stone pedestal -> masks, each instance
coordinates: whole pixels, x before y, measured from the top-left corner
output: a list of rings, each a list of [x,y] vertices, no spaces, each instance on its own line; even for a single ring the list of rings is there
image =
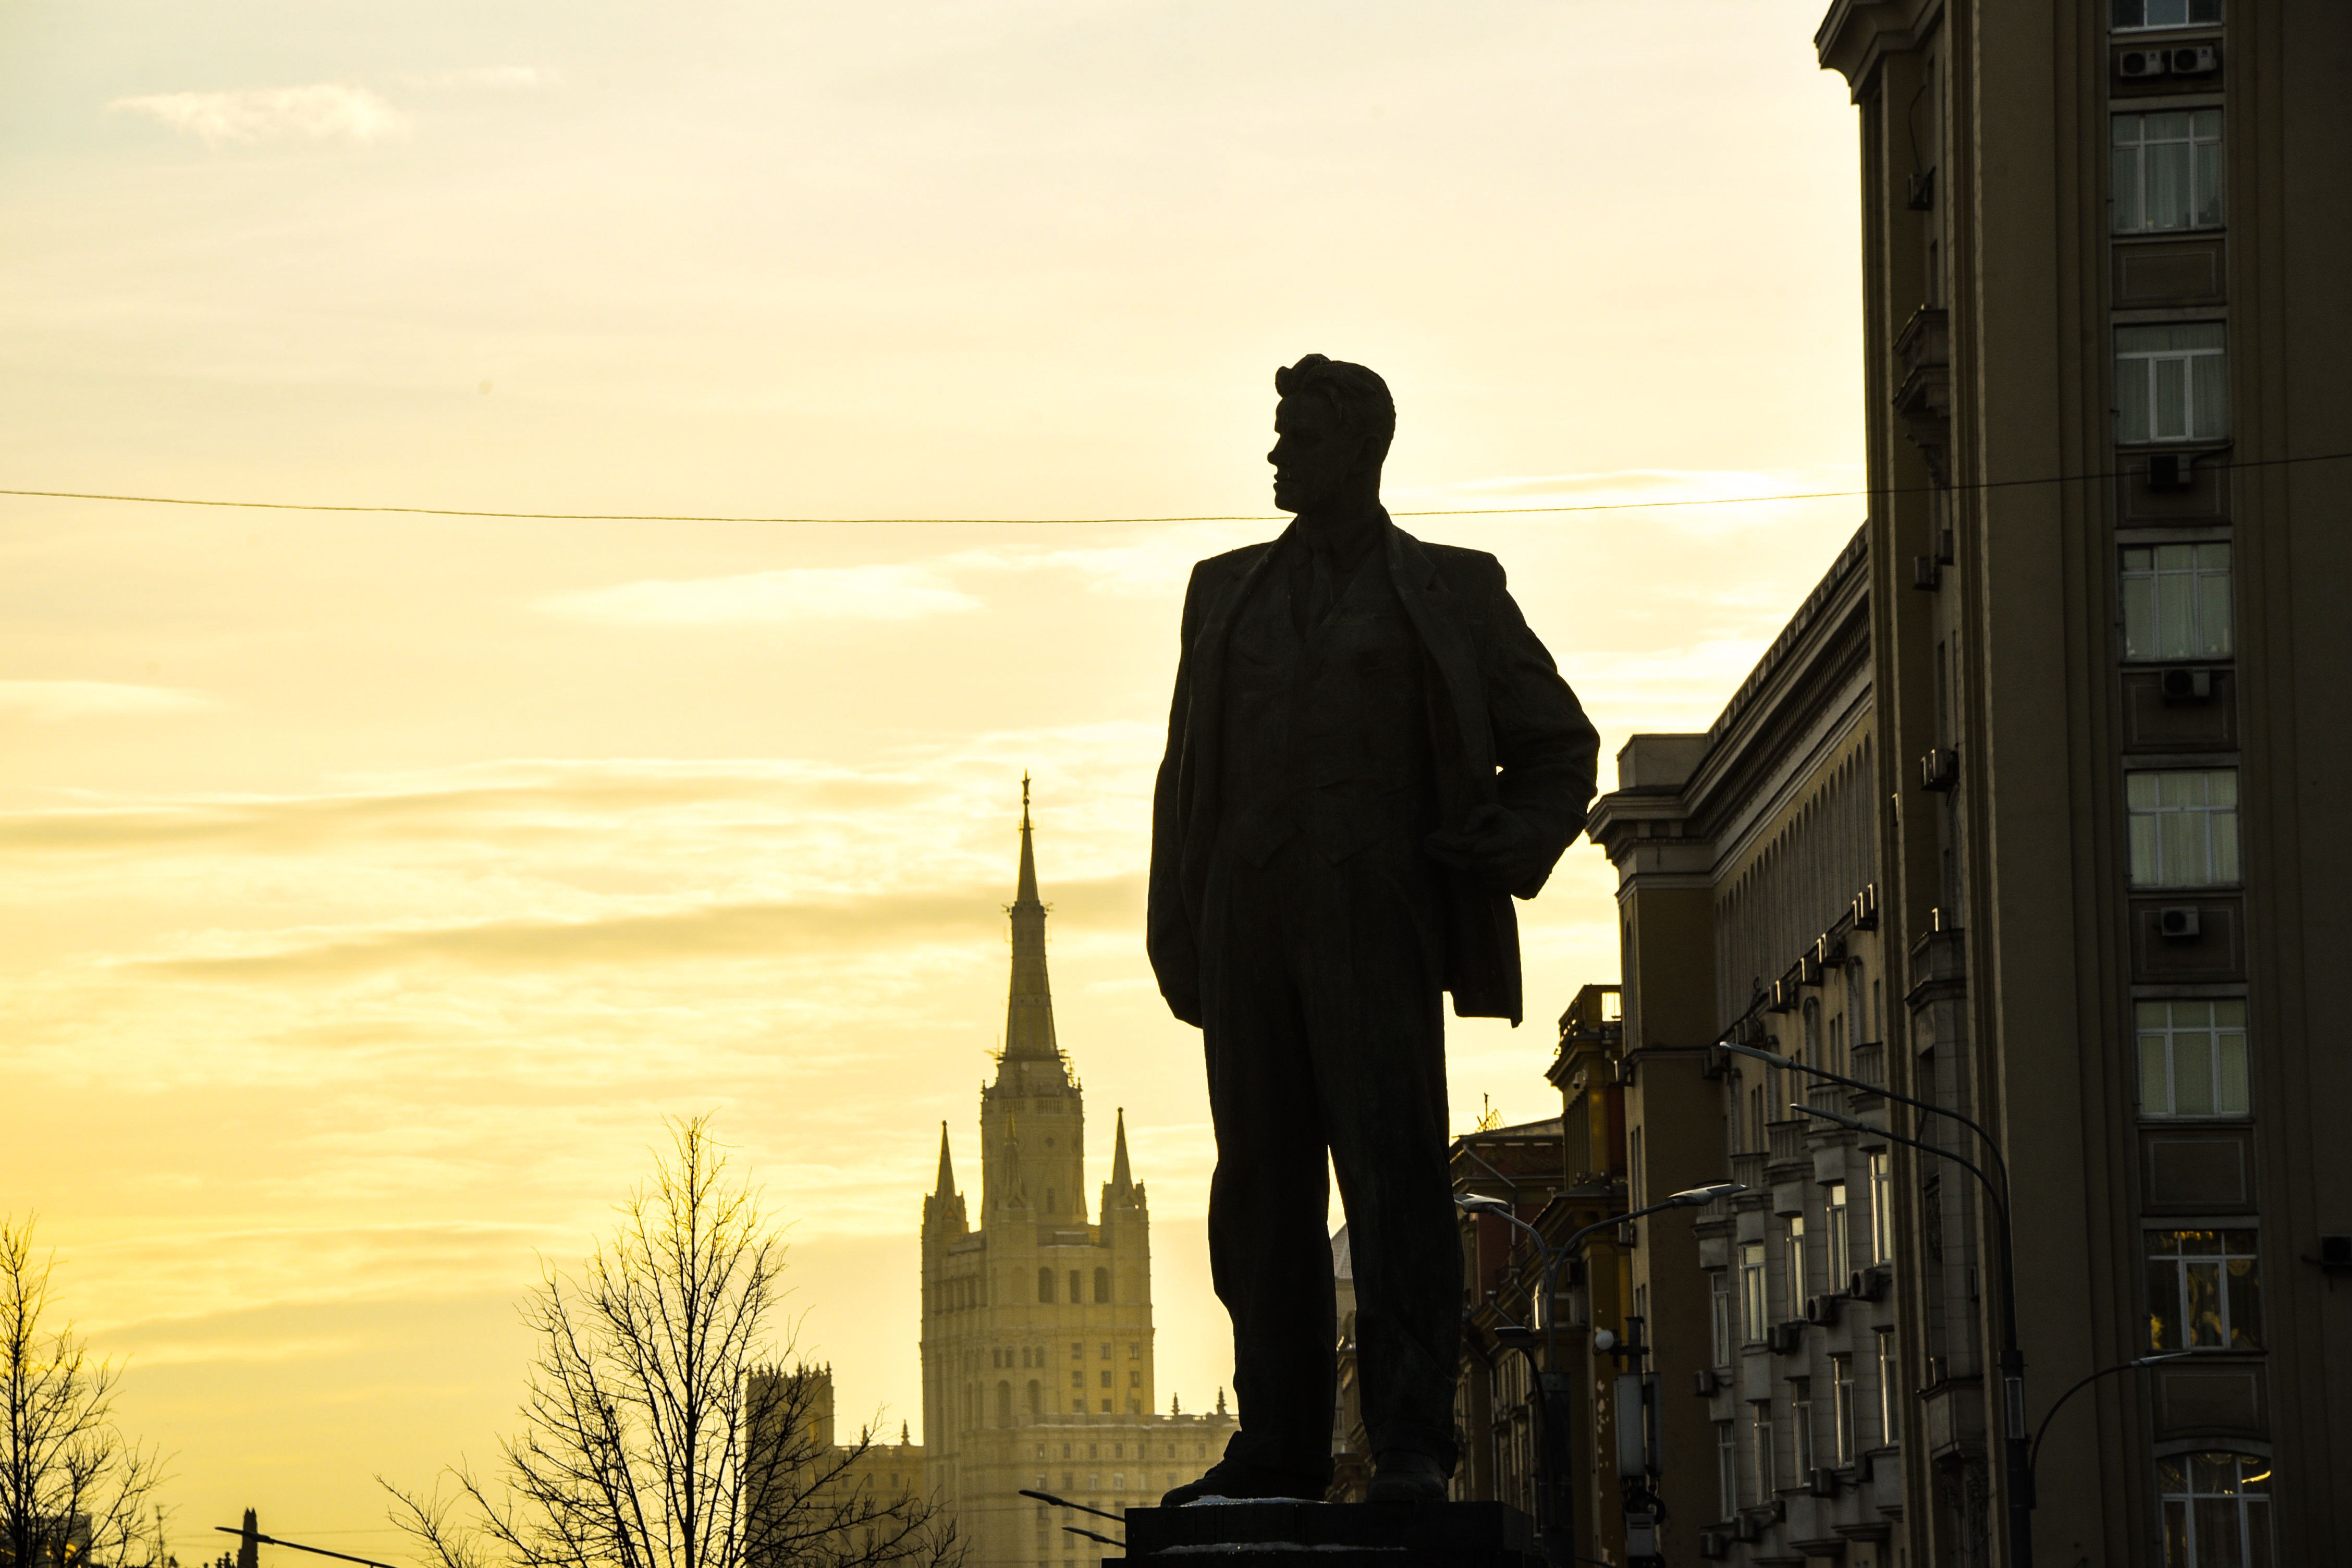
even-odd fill
[[[1528,1516],[1503,1503],[1335,1504],[1286,1501],[1202,1503],[1181,1508],[1131,1508],[1124,1515],[1128,1555],[1105,1562],[1172,1568],[1192,1563],[1255,1568],[1541,1568]]]

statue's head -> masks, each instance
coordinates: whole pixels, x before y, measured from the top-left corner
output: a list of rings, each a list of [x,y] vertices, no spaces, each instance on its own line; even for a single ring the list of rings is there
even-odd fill
[[[1361,365],[1310,354],[1275,374],[1279,400],[1276,415],[1276,441],[1267,458],[1275,467],[1274,499],[1278,509],[1296,513],[1377,504],[1379,474],[1395,429],[1394,405],[1386,384],[1377,374]]]

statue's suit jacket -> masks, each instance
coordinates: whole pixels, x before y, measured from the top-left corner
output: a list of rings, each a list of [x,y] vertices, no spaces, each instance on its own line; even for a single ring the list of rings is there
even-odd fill
[[[1512,895],[1532,899],[1582,826],[1594,785],[1599,736],[1509,595],[1500,562],[1486,552],[1422,542],[1383,519],[1381,552],[1425,656],[1426,718],[1441,828],[1460,828],[1475,807],[1491,802],[1512,809],[1543,836],[1549,849],[1541,870],[1521,887],[1496,890],[1465,872],[1433,864],[1443,890],[1446,984],[1462,1016],[1523,1017],[1521,972]],[[1274,542],[1247,546],[1198,563],[1188,585],[1167,750],[1156,784],[1146,944],[1161,989],[1179,1019],[1201,1024],[1200,929],[1210,864],[1219,834],[1225,650],[1234,618],[1269,572]]]

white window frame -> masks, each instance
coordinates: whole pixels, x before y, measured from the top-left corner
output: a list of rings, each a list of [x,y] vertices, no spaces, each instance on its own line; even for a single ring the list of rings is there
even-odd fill
[[[1857,1446],[1855,1395],[1853,1359],[1849,1352],[1831,1355],[1833,1416],[1836,1442],[1836,1463],[1842,1467],[1852,1464],[1856,1457]]]
[[[2113,232],[2119,235],[2173,234],[2223,227],[2222,110],[2217,107],[2194,109],[2116,112],[2110,119]],[[2174,221],[2158,221],[2177,215],[2154,213],[2152,204],[2164,160],[2176,152],[2181,162],[2179,184],[2186,193],[2186,205]]]
[[[2224,542],[2125,546],[2119,556],[2119,589],[2124,658],[2127,663],[2230,658],[2234,651],[2231,546]]]
[[[2153,1119],[2242,1119],[2251,1114],[2245,1001],[2242,998],[2170,998],[2137,1002],[2134,1007],[2135,1034],[2140,1067],[2140,1115]],[[2201,1093],[2207,1110],[2181,1110],[2184,1079]],[[2196,1070],[2195,1055],[2202,1052],[2203,1072]]]
[[[1793,1455],[1795,1461],[1794,1483],[1801,1487],[1808,1482],[1811,1471],[1816,1468],[1817,1456],[1814,1444],[1812,1395],[1811,1378],[1793,1378],[1790,1380]]]
[[[1739,1506],[1738,1458],[1734,1421],[1716,1421],[1717,1473],[1721,1519],[1729,1520],[1738,1514]]]
[[[1805,1217],[1797,1214],[1788,1219],[1785,1246],[1785,1274],[1789,1306],[1788,1321],[1805,1319],[1810,1272],[1807,1267]]]
[[[1750,1424],[1754,1476],[1759,1504],[1770,1504],[1778,1486],[1776,1447],[1771,1404],[1768,1401],[1753,1403],[1750,1407]]]
[[[1847,1184],[1844,1180],[1825,1184],[1824,1194],[1828,1278],[1826,1294],[1835,1294],[1847,1289],[1852,1273],[1850,1232],[1851,1219]]]
[[[1735,1336],[1735,1306],[1731,1269],[1714,1270],[1710,1279],[1711,1347],[1714,1352],[1713,1366],[1726,1368],[1732,1364],[1738,1349],[1738,1342]]]
[[[2136,889],[2165,889],[2231,886],[2242,880],[2238,776],[2236,768],[2138,770],[2126,773],[2131,882]]]
[[[1765,1249],[1761,1242],[1739,1244],[1738,1266],[1740,1277],[1741,1331],[1744,1342],[1752,1344],[1764,1340],[1769,1319]]]
[[[1895,1331],[1892,1327],[1875,1330],[1876,1372],[1879,1397],[1880,1437],[1883,1446],[1893,1447],[1901,1442],[1902,1409],[1899,1359]]]
[[[2258,1351],[2263,1348],[2258,1233],[2249,1227],[2224,1228],[2150,1228],[2144,1232],[2151,1351]],[[2189,1238],[2213,1237],[2210,1249]],[[2244,1280],[2242,1303],[2232,1281]],[[2210,1321],[2212,1331],[2200,1333],[2200,1323]]]
[[[2121,324],[2115,327],[2116,440],[2128,446],[2221,439],[2229,430],[2227,331],[2220,321],[2196,321]]]
[[[1892,1163],[1890,1152],[1883,1150],[1867,1154],[1869,1183],[1871,1188],[1873,1265],[1890,1262],[1893,1256],[1893,1228],[1891,1173]]]
[[[2221,0],[2115,0],[2110,11],[2111,31],[2120,33],[2172,29],[2219,25],[2221,19]],[[2124,22],[2112,19],[2124,5],[2136,5],[2143,19],[2152,6],[2168,7],[2177,3],[2187,20],[2173,20]],[[2195,16],[2194,12],[2200,4],[2210,4],[2211,16],[2203,17]]]
[[[2207,1451],[2170,1455],[2156,1461],[2166,1568],[2249,1568],[2250,1564],[2277,1561],[2270,1537],[2269,1483],[2273,1464],[2266,1458],[2224,1451]],[[2224,1534],[2226,1555],[2216,1557],[2203,1552],[2211,1511],[2221,1511],[2235,1529]]]

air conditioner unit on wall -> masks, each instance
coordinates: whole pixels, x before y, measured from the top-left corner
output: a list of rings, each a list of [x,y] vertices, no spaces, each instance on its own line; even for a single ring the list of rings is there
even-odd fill
[[[1717,1370],[1711,1368],[1701,1368],[1695,1373],[1695,1393],[1701,1397],[1711,1397],[1720,1385],[1721,1381]]]
[[[1847,1293],[1853,1300],[1874,1302],[1884,1300],[1888,1276],[1881,1268],[1874,1267],[1854,1271],[1850,1276]]]
[[[1729,1549],[1730,1538],[1726,1532],[1718,1531],[1705,1531],[1697,1533],[1697,1552],[1703,1559],[1716,1560],[1724,1557]]]
[[[2220,50],[2213,46],[2182,46],[2160,52],[2167,56],[2167,65],[2169,74],[2182,77],[2212,75],[2221,69]]]
[[[1807,1473],[1807,1489],[1811,1495],[1822,1498],[1834,1498],[1838,1491],[1838,1478],[1835,1469],[1817,1467]]]
[[[1808,1297],[1806,1306],[1806,1321],[1815,1325],[1832,1325],[1838,1321],[1840,1298],[1831,1293]]]
[[[2168,74],[2171,50],[2159,49],[2129,49],[2119,52],[2116,57],[2116,74],[2123,79],[2136,80],[2160,77]]]
[[[2200,936],[2200,913],[2197,906],[2167,906],[2158,910],[2157,928],[2159,937],[2171,940],[2189,940]]]

